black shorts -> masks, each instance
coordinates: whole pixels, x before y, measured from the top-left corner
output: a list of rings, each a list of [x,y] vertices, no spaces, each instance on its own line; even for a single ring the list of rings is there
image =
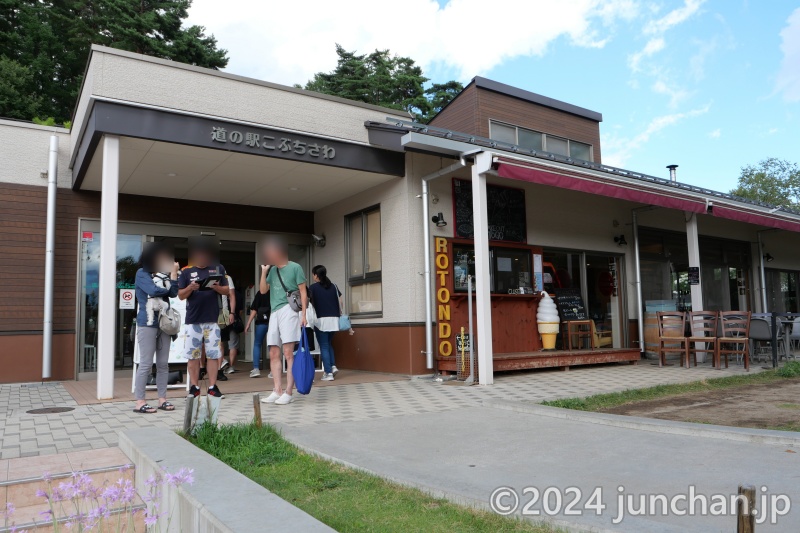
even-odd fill
[[[230,338],[230,333],[232,329],[232,325],[230,325],[223,328],[221,328],[220,335],[221,341],[224,342],[228,342]]]

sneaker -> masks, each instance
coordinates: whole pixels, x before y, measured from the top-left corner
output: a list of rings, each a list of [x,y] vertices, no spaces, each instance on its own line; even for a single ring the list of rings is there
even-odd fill
[[[215,397],[224,398],[224,394],[222,394],[218,386],[216,385],[215,385],[208,388],[208,395],[211,396]]]
[[[334,364],[332,367],[332,376],[336,376],[338,373],[339,372],[337,367]]]
[[[251,371],[249,377],[252,378],[260,377],[261,374],[259,369],[254,369],[252,370]]]
[[[230,366],[225,373],[229,375],[235,373],[236,371],[234,367]]]
[[[229,379],[221,369],[219,372],[218,370],[217,379],[219,381],[226,381]]]
[[[323,375],[321,379],[321,381],[334,381],[334,374],[332,373],[323,373]]]
[[[268,376],[268,378],[272,379],[273,377],[272,373],[270,372]]]
[[[222,370],[228,366],[229,364],[229,362],[225,359],[223,358],[220,366],[220,370]]]
[[[285,405],[290,403],[294,401],[294,398],[290,395],[286,393],[283,393],[276,401],[275,399],[275,404],[280,405]]]
[[[193,397],[197,397],[200,396],[200,392],[201,392],[199,387],[195,385],[191,385],[188,392],[187,396]]]
[[[282,396],[277,393],[277,392],[273,391],[268,397],[260,399],[262,403],[276,403],[276,401]]]

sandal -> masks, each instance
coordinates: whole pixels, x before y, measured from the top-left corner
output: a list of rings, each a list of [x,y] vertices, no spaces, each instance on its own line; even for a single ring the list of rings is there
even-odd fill
[[[148,404],[144,404],[139,408],[135,408],[134,407],[133,412],[143,414],[152,414],[156,412],[156,409],[151,406]]]
[[[164,401],[158,408],[160,410],[169,411],[173,411],[175,410],[175,406],[168,401]]]

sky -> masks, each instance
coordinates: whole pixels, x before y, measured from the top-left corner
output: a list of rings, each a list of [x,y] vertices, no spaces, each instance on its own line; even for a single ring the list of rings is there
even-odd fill
[[[335,43],[361,53],[383,48],[414,59],[434,83],[456,79],[466,84],[476,74],[602,113],[601,144],[603,163],[666,178],[668,164],[678,164],[679,181],[724,192],[734,188],[742,167],[772,156],[800,163],[800,1],[794,0],[455,0],[308,0],[301,2],[250,0],[194,0],[188,22],[205,26],[229,52],[228,72],[282,84],[305,83],[315,72],[332,70],[336,65]]]

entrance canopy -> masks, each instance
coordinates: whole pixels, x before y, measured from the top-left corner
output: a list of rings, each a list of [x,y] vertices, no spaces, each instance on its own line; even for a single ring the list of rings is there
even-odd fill
[[[314,211],[405,174],[403,154],[361,144],[250,124],[100,101],[95,103],[76,152],[73,189],[99,191],[103,189],[103,152],[100,141],[105,134],[119,136],[119,193],[126,194]]]

